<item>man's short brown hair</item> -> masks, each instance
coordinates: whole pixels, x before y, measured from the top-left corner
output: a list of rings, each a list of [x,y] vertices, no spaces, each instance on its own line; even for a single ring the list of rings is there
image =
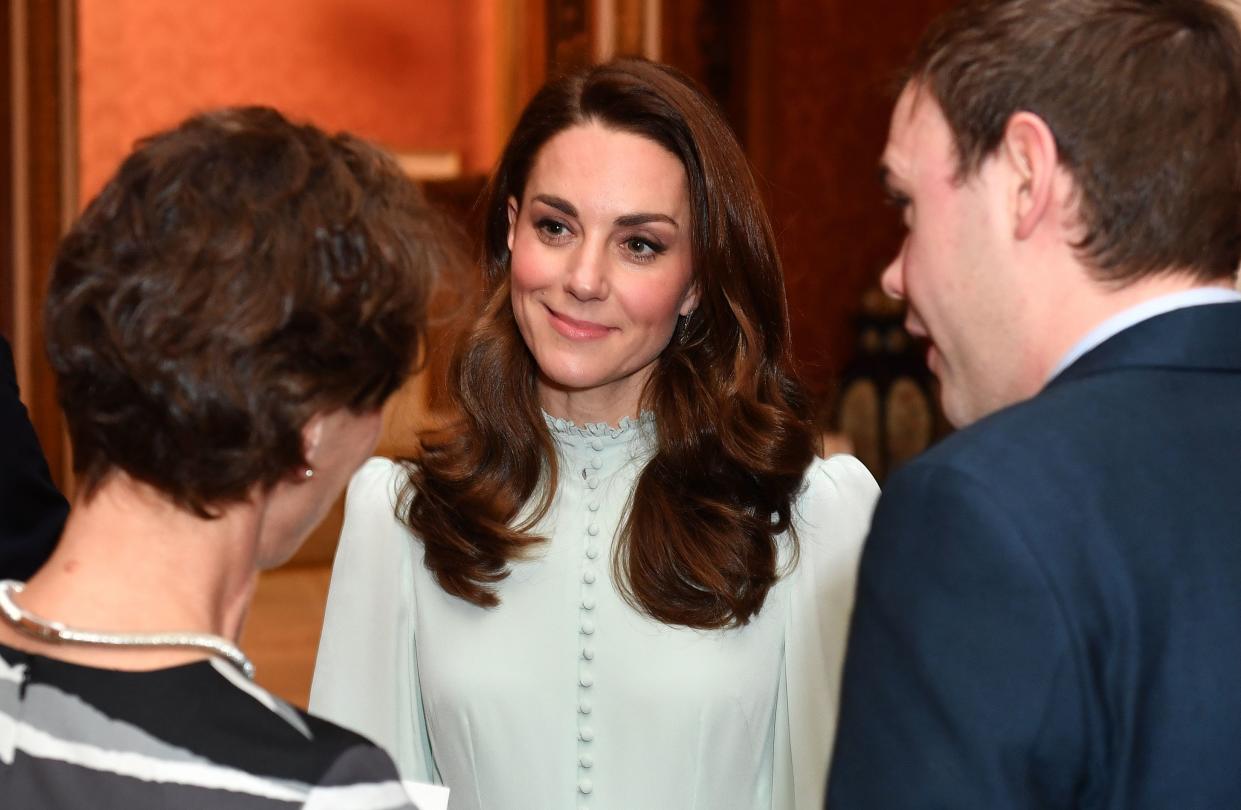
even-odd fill
[[[142,141],[61,242],[45,311],[48,347],[73,445],[75,471],[87,494],[116,469],[160,490],[182,507],[207,516],[218,505],[245,499],[255,486],[269,487],[305,463],[301,429],[313,414],[344,407],[361,412],[379,407],[410,372],[422,342],[428,286],[441,257],[438,228],[419,191],[381,151],[347,134],[329,136],[313,126],[293,124],[272,109],[254,107],[209,112]]]
[[[1231,277],[1241,259],[1241,36],[1230,13],[1212,0],[968,0],[934,24],[915,57],[910,81],[934,94],[954,135],[961,179],[969,178],[1000,144],[1010,117],[1021,110],[1039,115],[1054,133],[1061,163],[1075,178],[1083,235],[1077,247],[1098,278],[1123,282],[1171,270],[1188,270],[1204,281]]]

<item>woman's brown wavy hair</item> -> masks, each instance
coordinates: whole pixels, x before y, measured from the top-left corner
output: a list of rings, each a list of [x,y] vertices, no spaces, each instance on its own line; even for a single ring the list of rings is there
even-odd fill
[[[701,303],[684,328],[684,341],[673,340],[660,357],[642,397],[643,408],[654,412],[658,446],[637,481],[628,518],[619,531],[612,563],[623,596],[636,609],[666,624],[716,629],[743,624],[757,613],[780,574],[777,535],[790,529],[793,502],[814,452],[806,397],[791,368],[786,297],[772,230],[741,148],[713,105],[680,72],[648,61],[624,59],[587,69],[547,83],[524,109],[484,197],[483,296],[479,318],[457,346],[450,365],[448,387],[458,417],[445,429],[424,435],[421,457],[405,464],[411,476],[398,512],[425,545],[425,563],[446,591],[481,607],[498,605],[494,585],[508,575],[510,565],[543,542],[530,531],[550,507],[557,480],[556,452],[536,395],[536,366],[518,331],[510,303],[507,199],[520,199],[537,152],[557,133],[588,122],[649,138],[678,157],[686,169],[692,213],[692,260]],[[519,524],[516,516],[537,493],[537,508]]]

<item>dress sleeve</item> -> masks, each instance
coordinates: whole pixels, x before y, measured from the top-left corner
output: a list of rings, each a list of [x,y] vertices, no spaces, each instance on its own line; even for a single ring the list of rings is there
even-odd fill
[[[354,476],[347,493],[344,522],[334,565],[310,696],[310,711],[373,739],[393,756],[404,779],[438,784],[439,780],[432,757],[418,679],[415,631],[416,607],[413,578],[414,538],[394,516],[394,502],[404,470],[387,459],[372,458]]]
[[[822,810],[827,770],[836,723],[841,669],[854,593],[859,555],[880,489],[869,471],[854,456],[838,455],[826,460],[816,460],[807,473],[807,486],[797,505],[799,560],[790,577],[789,607],[786,615],[784,676],[778,694],[773,808],[781,810]]]
[[[893,475],[881,500],[861,563],[857,599],[845,668],[839,728],[828,799],[831,810],[944,807],[979,810],[1077,806],[1084,753],[1082,694],[1064,618],[1037,551],[1039,538],[1028,538],[987,483],[955,468],[915,463]]]

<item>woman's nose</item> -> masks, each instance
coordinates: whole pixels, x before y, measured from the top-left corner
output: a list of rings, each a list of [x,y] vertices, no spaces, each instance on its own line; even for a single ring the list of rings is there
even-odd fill
[[[608,289],[607,274],[607,258],[602,248],[584,245],[573,258],[572,263],[567,274],[565,287],[568,292],[580,300],[600,299],[606,297]]]

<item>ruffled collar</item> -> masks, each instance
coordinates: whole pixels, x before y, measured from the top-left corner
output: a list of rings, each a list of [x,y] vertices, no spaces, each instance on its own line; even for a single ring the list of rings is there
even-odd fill
[[[571,420],[554,417],[544,411],[543,415],[546,423],[553,435],[568,438],[586,438],[629,439],[638,437],[653,428],[655,417],[652,411],[642,411],[637,418],[622,417],[616,426],[601,422],[578,425]]]

